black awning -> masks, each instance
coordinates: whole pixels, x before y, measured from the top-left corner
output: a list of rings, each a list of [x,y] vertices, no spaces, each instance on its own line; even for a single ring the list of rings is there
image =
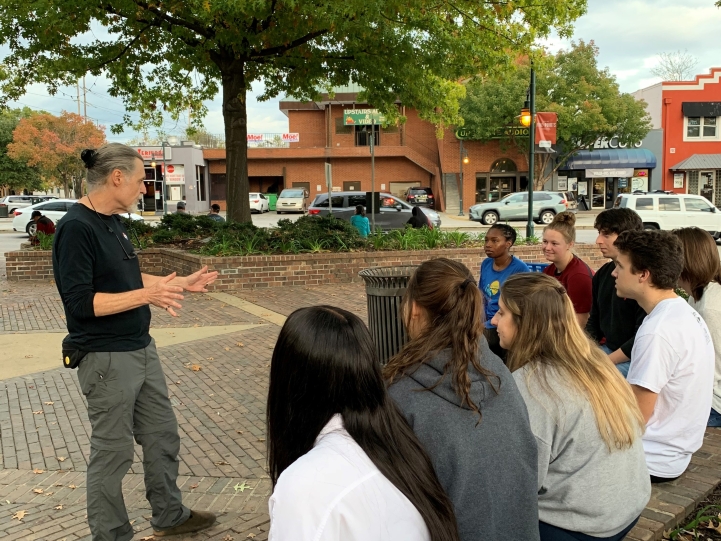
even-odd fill
[[[682,102],[682,110],[685,117],[717,117],[721,116],[721,101],[717,102]]]

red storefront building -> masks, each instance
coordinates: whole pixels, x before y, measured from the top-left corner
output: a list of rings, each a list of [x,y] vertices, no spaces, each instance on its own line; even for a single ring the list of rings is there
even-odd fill
[[[343,110],[369,108],[367,104],[357,103],[358,88],[339,89],[331,99],[327,94],[318,102],[280,101],[280,110],[288,116],[289,132],[297,135],[297,142],[284,143],[277,135],[267,146],[251,141],[248,151],[248,164],[250,192],[277,192],[287,187],[302,187],[308,190],[311,202],[319,193],[327,191],[325,183],[325,163],[331,163],[334,190],[340,191],[371,191],[370,139],[374,136],[375,170],[375,186],[378,191],[401,195],[411,186],[431,187],[435,195],[438,209],[457,213],[462,192],[464,214],[474,204],[527,188],[527,160],[510,145],[505,149],[496,141],[485,143],[464,140],[463,146],[469,160],[463,167],[463,185],[459,187],[458,180],[461,165],[459,141],[452,130],[446,128],[441,139],[436,136],[436,127],[419,117],[416,111],[401,104],[397,105],[407,121],[399,126],[345,126]],[[225,149],[204,149],[204,158],[208,161],[211,184],[211,200],[224,206],[226,190]],[[264,139],[255,134],[250,134],[249,139]]]
[[[721,202],[721,68],[712,68],[710,73],[696,76],[695,81],[663,82],[635,92],[634,97],[647,101],[654,128],[663,130],[663,162],[664,166],[662,188],[676,192],[705,195],[717,205]]]

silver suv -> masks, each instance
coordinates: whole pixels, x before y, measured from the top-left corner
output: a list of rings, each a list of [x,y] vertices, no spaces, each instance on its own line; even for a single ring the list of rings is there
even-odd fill
[[[493,225],[499,222],[508,221],[520,221],[527,220],[528,214],[528,192],[519,192],[510,194],[498,201],[479,204],[472,206],[469,213],[470,220],[481,222],[486,225]],[[557,192],[533,191],[533,208],[534,222],[542,224],[550,224],[559,212],[567,211],[576,212],[576,209],[570,207],[568,200]]]
[[[57,199],[57,196],[41,195],[10,195],[0,200],[0,204],[5,204],[8,208],[8,212],[11,216],[16,209],[25,208],[37,203],[51,199]]]

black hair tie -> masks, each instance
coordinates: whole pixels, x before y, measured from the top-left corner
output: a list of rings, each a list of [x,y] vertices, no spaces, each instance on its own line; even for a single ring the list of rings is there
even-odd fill
[[[475,280],[472,278],[467,278],[461,285],[460,283],[460,287],[462,291],[466,291],[465,290],[469,284],[475,284]]]
[[[91,168],[96,164],[98,152],[92,149],[86,149],[81,152],[81,158],[85,165],[87,169]]]

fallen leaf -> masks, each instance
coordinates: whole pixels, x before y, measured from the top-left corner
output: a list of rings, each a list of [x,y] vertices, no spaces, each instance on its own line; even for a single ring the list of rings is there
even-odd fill
[[[131,520],[129,524],[132,525],[136,522],[135,518],[134,520]]]
[[[230,351],[231,348],[229,347],[225,347],[224,350],[226,351]]]
[[[60,483],[57,483],[52,486],[59,487],[63,487],[64,485]]]
[[[228,462],[224,461],[217,461],[219,462],[215,462],[214,464],[219,466],[230,465]]]
[[[44,492],[44,490],[40,488],[37,488],[33,489],[33,492],[37,494],[43,494]]]
[[[190,486],[190,488],[191,490],[197,488],[199,485],[199,483],[196,483]]]
[[[260,442],[264,442],[266,441],[265,438],[258,438],[257,441]]]
[[[55,403],[51,401],[48,401],[43,403],[46,405],[52,405]]]
[[[241,430],[236,430],[236,433],[241,434],[243,434],[243,431]]]
[[[61,510],[63,509],[63,505],[61,504],[53,508],[56,510]]]
[[[208,357],[209,358],[205,359],[211,361],[215,359],[212,357]]]
[[[250,488],[251,488],[249,484],[248,486],[244,480],[242,484],[237,484],[232,488],[234,488],[236,492],[244,492],[245,489]]]
[[[44,473],[44,470],[40,469],[34,469],[33,472],[35,474],[40,474]]]
[[[48,492],[43,495],[48,496],[49,496],[53,494],[53,492]]]
[[[201,371],[202,369],[202,367],[200,365],[194,364],[192,365],[191,366],[191,370],[194,371]]]
[[[140,539],[140,541],[152,541],[156,539],[152,534],[151,536],[147,536]]]
[[[12,516],[12,519],[16,519],[20,521],[24,518],[27,513],[27,511],[22,510],[17,512]]]
[[[68,488],[72,489],[76,489],[77,488],[76,485],[72,484],[68,485]]]
[[[237,345],[235,346],[240,347],[244,347],[244,344],[240,342],[239,342],[235,344]]]
[[[39,411],[33,411],[32,413],[35,415],[39,415],[45,413],[41,410],[37,410]]]
[[[66,460],[66,457],[56,457],[56,459],[60,462],[62,462]]]
[[[24,358],[33,358],[33,355],[25,355]]]
[[[235,538],[230,535],[226,535],[223,539],[223,541],[233,541],[234,539]]]
[[[251,539],[256,537],[256,534],[253,533],[249,533],[247,536],[247,538],[251,538]]]

